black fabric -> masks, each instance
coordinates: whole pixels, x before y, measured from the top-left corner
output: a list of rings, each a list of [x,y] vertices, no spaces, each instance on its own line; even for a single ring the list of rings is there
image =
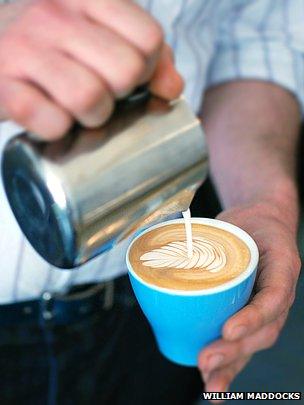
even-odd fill
[[[215,218],[222,210],[220,202],[213,184],[209,177],[207,179],[197,192],[192,202],[191,206],[191,210],[192,216],[196,217],[200,217]]]
[[[24,324],[34,324],[38,325],[42,322],[44,322],[43,318],[53,324],[67,324],[75,322],[85,318],[89,315],[95,312],[98,308],[102,309],[106,299],[106,285],[109,283],[102,283],[98,285],[94,284],[87,284],[80,287],[71,289],[70,293],[66,295],[57,294],[51,295],[49,293],[43,294],[40,299],[23,301],[16,303],[0,305],[0,327]]]
[[[65,326],[20,326],[2,328],[0,332],[0,405],[12,404],[35,405],[47,404],[80,405],[92,404],[131,405],[191,405],[199,396],[204,388],[197,369],[178,366],[168,361],[158,352],[152,332],[135,299],[126,276],[122,279],[125,286],[115,293],[114,305],[111,309],[99,311],[80,322]]]

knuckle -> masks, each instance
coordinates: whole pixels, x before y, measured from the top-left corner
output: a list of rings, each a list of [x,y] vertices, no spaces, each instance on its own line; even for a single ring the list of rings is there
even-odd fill
[[[23,21],[21,26],[23,30],[30,34],[34,34],[38,28],[39,32],[44,26],[52,27],[54,23],[57,23],[61,18],[62,14],[58,12],[58,8],[54,1],[40,1],[42,2],[33,3],[28,10]]]
[[[143,46],[144,52],[145,52],[147,56],[149,56],[153,55],[159,51],[164,41],[164,34],[162,28],[158,22],[154,21],[153,20],[146,29],[147,31],[145,37],[149,39],[149,40],[144,42]]]
[[[274,320],[288,308],[288,304],[290,299],[291,289],[291,284],[286,282],[280,286],[274,286],[270,285],[263,288],[264,298],[268,297],[267,298],[267,307],[264,300],[264,307],[261,302],[255,307],[260,308],[260,313],[264,314],[264,323],[266,323],[270,320]]]
[[[132,57],[132,61],[124,66],[123,72],[118,72],[120,73],[115,80],[114,86],[117,93],[122,94],[126,94],[130,92],[139,82],[145,71],[145,64],[143,60],[140,56]]]
[[[294,254],[292,258],[292,268],[298,272],[301,268],[302,263],[301,262],[300,256],[299,256],[298,252]]]
[[[77,4],[78,2],[79,1],[71,0],[52,0],[51,2],[54,4],[61,6],[68,6],[72,4]]]
[[[290,294],[292,294],[297,284],[302,264],[301,261],[298,251],[294,251],[296,252],[291,253],[289,259],[288,257],[289,267],[288,265],[289,271],[289,282],[290,290],[291,290]]]
[[[286,286],[286,287],[274,289],[274,293],[276,296],[274,294],[273,300],[273,305],[276,306],[278,314],[280,311],[281,313],[287,309],[289,309],[289,303],[291,298],[292,292],[292,288],[291,290],[290,286]]]
[[[34,103],[31,103],[29,99],[20,94],[18,98],[18,99],[11,97],[10,96],[5,99],[5,107],[7,112],[10,117],[11,118],[18,122],[18,123],[25,124],[30,120],[32,119],[35,113],[35,110]]]
[[[290,294],[289,303],[289,308],[293,305],[296,298],[296,290],[297,289],[293,288]]]
[[[31,9],[33,13],[37,13],[37,17],[38,15],[40,19],[44,15],[46,19],[50,19],[50,17],[54,17],[52,18],[57,19],[59,18],[61,20],[63,14],[60,5],[61,3],[63,6],[66,4],[66,0],[60,2],[56,1],[55,1],[42,0],[42,1],[37,3],[33,5]]]
[[[137,82],[138,80],[143,74],[145,70],[145,63],[143,59],[138,55],[133,59],[133,63],[130,64],[127,69],[127,74],[130,80],[133,84]]]
[[[268,337],[265,344],[265,349],[272,347],[276,342],[279,336],[279,332],[280,332],[279,328],[277,326],[273,326],[269,331]]]
[[[96,82],[88,83],[84,86],[81,86],[78,91],[72,92],[69,101],[67,102],[72,110],[77,113],[81,113],[89,111],[93,109],[96,105],[103,98],[105,94],[105,90],[100,84]]]
[[[284,311],[279,317],[276,322],[278,330],[279,330],[280,332],[283,327],[288,317],[289,311],[289,309],[288,309]]]
[[[18,35],[14,33],[15,34],[10,34],[5,37],[1,39],[0,50],[0,62],[1,74],[8,75],[14,74],[21,71],[26,69],[25,68],[29,63],[32,48],[31,45],[26,37],[22,35]],[[16,65],[16,60],[20,61]]]
[[[90,128],[95,128],[105,123],[111,115],[113,111],[113,103],[109,102],[111,103],[105,103],[106,105],[103,104],[100,109],[97,107],[95,111],[93,110],[92,112],[80,115],[77,117],[80,123],[81,122],[85,127]]]
[[[261,308],[256,302],[252,301],[252,302],[248,304],[248,308],[249,306],[252,310],[252,318],[251,320],[255,327],[262,326],[265,322],[265,317]]]
[[[73,121],[71,117],[70,119],[68,119],[64,122],[57,128],[51,129],[49,133],[47,134],[47,138],[50,140],[56,140],[62,138],[68,131],[71,128]]]
[[[42,104],[42,107],[38,117],[30,122],[29,123],[29,129],[41,137],[49,141],[54,141],[63,137],[69,130],[73,123],[73,119],[71,115],[64,110],[60,106],[49,104]]]
[[[286,251],[284,255],[284,262],[292,271],[296,270],[300,270],[301,264],[301,262],[298,251],[295,245],[294,247],[290,247],[287,251],[287,248]],[[275,251],[277,252],[280,249],[280,245]],[[284,246],[283,242],[281,245],[282,246]]]

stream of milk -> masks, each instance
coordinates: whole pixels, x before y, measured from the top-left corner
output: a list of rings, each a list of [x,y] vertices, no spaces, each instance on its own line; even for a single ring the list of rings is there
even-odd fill
[[[184,218],[186,235],[187,250],[188,256],[190,259],[193,255],[193,242],[192,233],[191,218],[191,214],[190,209],[189,207],[186,211],[182,212],[183,218]]]

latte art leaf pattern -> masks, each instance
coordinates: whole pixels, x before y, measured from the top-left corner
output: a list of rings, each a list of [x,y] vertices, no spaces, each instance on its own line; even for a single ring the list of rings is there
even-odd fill
[[[142,255],[140,259],[143,265],[155,268],[169,268],[192,269],[197,268],[207,270],[213,273],[220,271],[226,264],[226,255],[223,246],[219,243],[211,239],[200,237],[193,237],[193,254],[191,258],[188,257],[187,250],[187,245],[186,241],[181,241],[171,242],[159,248],[154,249]]]

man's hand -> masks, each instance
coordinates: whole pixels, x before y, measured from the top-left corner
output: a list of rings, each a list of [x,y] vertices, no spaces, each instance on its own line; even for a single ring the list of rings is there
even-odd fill
[[[285,321],[294,297],[300,266],[296,243],[298,215],[298,200],[295,177],[296,155],[296,148],[301,117],[298,103],[291,93],[276,85],[264,82],[244,80],[223,84],[208,90],[202,112],[202,118],[209,146],[211,171],[223,205],[226,209],[218,218],[237,225],[249,233],[257,243],[260,254],[260,260],[257,279],[252,298],[249,304],[227,321],[223,328],[222,339],[212,344],[201,353],[199,363],[208,391],[224,391],[236,375],[245,365],[253,353],[271,346],[275,341]]]
[[[3,5],[0,10],[0,117],[10,119],[49,140],[58,138],[65,133],[75,120],[88,127],[96,127],[105,122],[112,112],[115,100],[126,96],[137,86],[144,83],[150,83],[150,90],[158,96],[168,99],[176,98],[182,90],[182,80],[174,67],[170,49],[164,44],[163,33],[158,23],[142,9],[130,0],[21,0],[15,4]]]
[[[296,283],[299,275],[300,267],[300,260],[298,254],[293,231],[285,223],[285,219],[277,212],[275,208],[267,203],[260,203],[255,205],[229,210],[222,213],[218,218],[237,225],[249,233],[257,243],[260,255],[260,261],[254,294],[249,304],[227,321],[223,329],[223,338],[213,343],[202,352],[199,359],[199,365],[206,385],[205,390],[211,392],[226,391],[234,378],[241,370],[255,352],[268,348],[274,344],[287,317],[288,312],[294,300]]]

